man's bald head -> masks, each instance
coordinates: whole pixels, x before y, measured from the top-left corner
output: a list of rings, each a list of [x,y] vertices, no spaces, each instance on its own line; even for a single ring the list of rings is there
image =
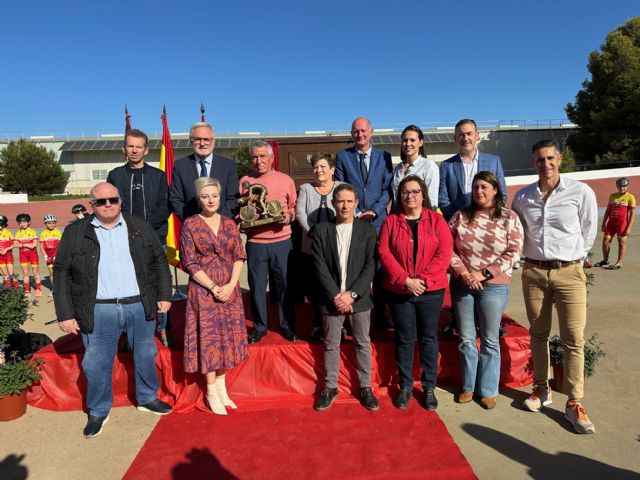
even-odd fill
[[[90,192],[90,202],[93,207],[95,217],[103,224],[107,226],[114,225],[119,219],[121,211],[121,205],[119,193],[116,187],[106,182],[100,182],[93,187]]]

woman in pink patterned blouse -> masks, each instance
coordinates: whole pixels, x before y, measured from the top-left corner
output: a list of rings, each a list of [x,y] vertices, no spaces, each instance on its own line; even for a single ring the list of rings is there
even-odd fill
[[[471,204],[455,213],[449,224],[454,241],[454,253],[450,263],[455,277],[451,283],[451,297],[460,336],[459,345],[463,382],[462,390],[457,397],[458,404],[472,401],[474,393],[478,396],[481,406],[487,409],[495,408],[500,376],[500,356],[499,335],[500,321],[508,300],[512,268],[519,258],[523,242],[523,230],[518,216],[504,205],[499,179],[492,172],[480,171],[473,179]],[[476,344],[476,323],[479,329],[480,343],[479,356]]]

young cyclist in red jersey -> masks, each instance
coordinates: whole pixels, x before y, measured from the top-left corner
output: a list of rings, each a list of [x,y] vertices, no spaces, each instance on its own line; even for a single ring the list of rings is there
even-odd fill
[[[47,228],[41,232],[40,239],[40,248],[41,252],[44,257],[45,263],[49,272],[51,285],[51,291],[53,291],[53,266],[62,234],[59,229],[56,228],[57,220],[56,215],[49,213],[44,216],[43,220]]]
[[[4,278],[4,284],[9,287],[13,286],[18,289],[19,284],[13,273],[14,259],[12,251],[14,244],[14,238],[12,234],[8,229],[8,219],[5,215],[0,215],[0,272]]]
[[[16,220],[19,227],[15,235],[14,244],[19,247],[19,259],[23,274],[23,284],[26,295],[30,294],[30,285],[29,266],[31,266],[36,285],[36,297],[42,296],[40,277],[38,263],[39,262],[37,248],[38,242],[38,238],[35,230],[30,227],[31,218],[29,214],[22,213],[17,215]]]
[[[594,265],[598,267],[604,267],[613,270],[620,269],[626,252],[627,244],[627,240],[630,234],[634,222],[636,201],[634,196],[628,192],[629,184],[629,180],[623,177],[616,181],[617,192],[610,195],[608,204],[603,219],[601,229],[604,233],[602,246],[603,256],[603,260]],[[617,234],[619,247],[618,254],[618,259],[615,264],[609,265],[608,261],[612,239]]]

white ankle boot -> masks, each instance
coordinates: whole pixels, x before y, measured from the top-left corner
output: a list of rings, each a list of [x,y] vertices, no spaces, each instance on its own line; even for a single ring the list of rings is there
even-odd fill
[[[207,394],[206,396],[209,406],[213,413],[220,415],[227,415],[226,409],[221,399],[218,394],[216,387],[216,384],[207,384]]]
[[[215,385],[217,392],[218,396],[224,405],[229,407],[232,409],[237,409],[237,405],[230,399],[227,393],[225,381],[225,375],[218,375],[215,380]]]

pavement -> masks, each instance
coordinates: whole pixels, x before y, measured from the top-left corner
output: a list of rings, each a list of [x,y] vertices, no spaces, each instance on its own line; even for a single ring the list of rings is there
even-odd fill
[[[569,478],[592,479],[610,479],[640,478],[640,422],[635,415],[635,400],[640,398],[640,297],[637,282],[640,278],[640,246],[635,239],[640,230],[638,221],[633,230],[624,267],[617,271],[592,268],[596,283],[589,288],[587,336],[597,331],[607,353],[593,376],[586,381],[584,404],[596,428],[596,435],[576,435],[564,418],[566,396],[554,392],[553,403],[539,414],[522,410],[520,405],[531,389],[501,389],[497,407],[489,412],[474,402],[461,405],[453,402],[453,389],[441,389],[437,392],[439,403],[438,413],[479,479]],[[96,480],[121,478],[160,418],[129,407],[112,408],[109,421],[100,437],[87,440],[80,435],[87,418],[84,412],[51,412],[29,406],[25,416],[11,422],[0,423],[0,480],[26,479],[83,479],[90,475]],[[31,310],[34,319],[25,325],[27,330],[47,333],[53,340],[62,334],[56,325],[43,325],[47,321],[55,318],[53,304],[46,288],[43,297]],[[528,326],[521,291],[520,270],[516,270],[506,313],[524,326]],[[593,262],[600,260],[601,233],[593,249]],[[187,276],[179,271],[178,280],[184,291]],[[614,242],[612,258],[618,250]],[[430,455],[427,450],[416,455]],[[242,281],[246,287],[246,275]]]

